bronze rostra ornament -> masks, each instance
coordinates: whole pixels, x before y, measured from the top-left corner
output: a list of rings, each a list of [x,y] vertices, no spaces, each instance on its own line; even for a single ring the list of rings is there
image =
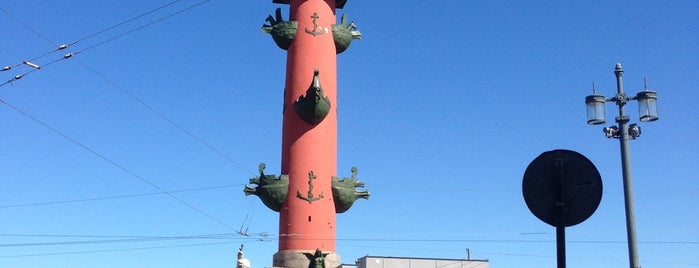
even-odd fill
[[[322,121],[326,117],[330,110],[331,106],[330,99],[324,96],[324,93],[319,80],[319,70],[315,68],[314,73],[313,80],[307,91],[305,96],[300,96],[296,101],[294,105],[296,111],[302,120],[310,124],[316,124]]]
[[[288,175],[281,175],[279,178],[274,175],[265,175],[263,172],[266,166],[263,162],[258,167],[260,173],[260,177],[249,179],[250,183],[258,185],[257,187],[251,187],[246,185],[244,191],[246,195],[257,195],[266,206],[274,211],[279,212],[287,196],[289,182]]]
[[[266,21],[270,23],[269,25],[263,23],[262,30],[263,32],[271,34],[272,37],[278,47],[284,50],[288,50],[289,47],[295,38],[297,30],[297,21],[284,21],[281,12],[281,8],[276,8],[276,19],[270,15],[267,17]]]
[[[361,39],[362,36],[360,32],[358,31],[354,22],[347,23],[347,19],[344,13],[341,18],[341,24],[337,25],[337,24],[332,25],[332,32],[337,55],[345,51],[349,46],[353,39]]]
[[[297,21],[284,21],[281,12],[281,8],[275,9],[275,18],[271,14],[265,19],[269,24],[263,24],[262,31],[271,35],[278,47],[286,51],[293,42],[296,36],[298,25]],[[361,39],[362,35],[358,30],[354,22],[347,23],[347,19],[344,13],[341,18],[341,24],[335,24],[331,25],[334,42],[337,54],[344,52],[350,45],[353,39]],[[327,33],[329,29],[321,27],[317,24],[318,14],[314,13],[312,17],[314,28],[310,30],[304,29],[306,33],[316,36]]]
[[[354,188],[359,187],[364,187],[364,183],[356,179],[357,171],[357,167],[352,167],[351,171],[352,175],[351,178],[344,178],[341,180],[335,176],[332,177],[331,185],[336,213],[342,213],[348,210],[353,204],[357,199],[361,198],[368,199],[370,195],[369,190],[358,191]]]

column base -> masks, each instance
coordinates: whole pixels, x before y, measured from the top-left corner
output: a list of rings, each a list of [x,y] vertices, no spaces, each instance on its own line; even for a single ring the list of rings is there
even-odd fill
[[[273,261],[273,268],[316,268],[315,264],[311,264],[311,261],[314,260],[314,250],[283,250],[285,251],[280,251],[274,254]],[[340,256],[333,252],[323,252],[324,262],[324,268],[336,268],[340,266]]]

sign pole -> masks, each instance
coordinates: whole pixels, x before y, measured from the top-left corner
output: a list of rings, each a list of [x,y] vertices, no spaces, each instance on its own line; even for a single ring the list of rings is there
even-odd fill
[[[565,232],[566,222],[565,224],[566,208],[566,182],[564,165],[566,160],[562,159],[555,159],[555,165],[559,171],[559,180],[560,188],[558,201],[556,203],[558,210],[559,215],[558,219],[558,223],[556,227],[557,253],[557,268],[565,268],[566,266]]]

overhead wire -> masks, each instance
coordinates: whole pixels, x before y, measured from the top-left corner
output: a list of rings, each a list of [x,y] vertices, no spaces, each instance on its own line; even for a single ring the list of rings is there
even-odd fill
[[[218,242],[206,243],[192,244],[178,245],[160,246],[144,247],[132,248],[110,249],[100,250],[78,251],[47,253],[26,254],[8,255],[0,255],[0,258],[8,258],[31,257],[47,256],[66,255],[84,254],[99,253],[115,252],[134,251],[141,250],[164,249],[172,248],[191,247],[201,246],[224,245],[228,244],[239,243],[243,241],[229,241],[227,242]],[[262,242],[260,241],[251,241],[254,242]]]
[[[237,237],[235,233],[220,233],[216,234],[169,236],[126,236],[104,235],[24,235],[0,234],[0,237],[28,237],[61,238],[100,238],[97,240],[59,241],[45,242],[0,244],[0,247],[12,248],[52,246],[67,246],[101,244],[142,243],[149,243],[175,241],[217,239],[228,239]],[[555,240],[500,239],[477,239],[423,238],[344,238],[340,237],[335,240],[340,241],[337,246],[348,247],[391,249],[428,251],[432,248],[423,243],[518,243],[537,243],[555,243]],[[32,256],[63,255],[131,250],[146,249],[163,249],[173,247],[188,246],[186,245],[173,245],[169,246],[141,247],[121,249],[113,249],[90,251],[79,251],[48,253],[22,254],[0,256],[0,258],[27,257]],[[566,242],[577,244],[616,244],[623,245],[627,241],[607,240],[570,240]],[[424,246],[416,248],[381,246],[373,245],[374,242],[400,242],[403,246],[408,242],[416,242]],[[644,244],[672,244],[699,245],[699,241],[638,241]],[[275,240],[267,235],[262,238],[238,237],[240,242],[250,243],[255,242],[271,242]],[[495,253],[491,252],[488,254],[524,257],[553,257],[509,252],[501,252]],[[190,245],[214,245],[236,243],[232,241],[216,243],[187,244]],[[341,243],[348,241],[362,242],[359,245]],[[444,248],[434,249],[444,253]]]
[[[143,193],[129,194],[105,196],[88,198],[49,201],[17,204],[0,205],[0,209],[8,208],[29,207],[33,206],[52,205],[96,201],[127,198],[133,198],[157,195],[162,195],[162,192],[151,192],[149,193]],[[184,189],[167,191],[171,193],[178,193],[213,190],[220,189],[244,186],[246,184],[225,184],[227,185],[222,185]],[[247,226],[249,226],[252,220],[250,214],[254,213],[255,201],[251,200],[248,210],[239,230],[243,230]],[[449,188],[450,191],[469,192],[510,192],[506,190],[490,190],[463,188]],[[397,189],[424,191],[424,188],[414,187],[397,187]],[[537,233],[520,233],[524,235],[531,235],[548,234],[546,233]],[[677,195],[697,195],[695,194],[674,194]],[[391,188],[386,186],[376,187],[377,188]],[[437,188],[432,189],[428,188],[428,190],[437,190]],[[662,193],[649,193],[660,195]],[[663,193],[662,195],[667,195],[669,194]],[[440,191],[444,191],[444,189],[440,189]]]
[[[154,242],[165,241],[188,240],[224,239],[229,239],[237,236],[234,232],[227,234],[203,235],[172,236],[130,236],[120,237],[116,236],[112,237],[108,236],[104,237],[96,236],[104,239],[79,240],[65,241],[41,242],[19,243],[10,243],[0,244],[0,248],[5,247],[14,247],[12,248],[21,247],[54,246],[84,245],[99,244],[133,243],[134,242]],[[248,240],[251,238],[242,238],[238,236],[240,238]]]
[[[248,210],[239,230],[237,233],[244,236],[249,236],[248,232],[252,218],[251,220],[251,215],[254,209],[255,200],[251,200]]]
[[[6,10],[4,8],[0,7],[0,11],[1,11],[22,25],[27,28],[35,34],[40,37],[46,41],[50,43],[52,43],[49,38],[48,38],[44,35],[34,29],[27,24],[22,21]],[[49,53],[45,53],[45,54],[49,54],[53,52],[47,52]],[[20,64],[15,65],[18,66],[22,64]],[[5,69],[2,70],[5,71]],[[39,57],[34,57],[37,58]]]
[[[38,65],[34,69],[22,74],[17,75],[8,80],[0,85],[0,87],[4,86],[22,78],[29,73],[34,71],[42,66],[46,66],[64,60],[71,58],[76,55],[102,45],[162,21],[187,11],[211,1],[212,0],[204,0],[194,4],[142,25],[87,47],[75,52],[69,53],[46,64]],[[167,7],[182,0],[176,0],[132,18],[126,20],[105,29],[92,34],[73,42],[59,46],[43,35],[4,9],[0,8],[5,13],[52,45],[57,46],[57,48],[34,58],[37,59],[45,56],[57,51],[62,50],[79,42],[93,37],[118,27],[132,21],[152,13]],[[8,65],[0,69],[2,71],[7,71],[15,67],[33,61],[31,60],[18,64],[12,65]]]
[[[196,135],[189,131],[137,97],[127,90],[122,87],[82,61],[78,60],[79,64],[111,85],[156,115],[209,149],[221,157],[255,177],[256,174]],[[108,39],[73,53],[69,53],[42,66],[47,66],[63,60],[71,58],[76,55],[83,52],[137,31],[187,11],[211,1],[212,0],[203,0],[150,22]],[[70,43],[61,45],[56,49],[49,53],[64,49],[74,44],[91,38],[157,11],[161,10],[183,0],[176,0],[160,6],[156,8],[111,26]],[[58,46],[45,36],[25,23],[21,20],[2,8],[2,11],[52,45]],[[1,84],[0,87],[12,83],[37,70],[37,67],[25,73],[16,76]]]
[[[136,16],[125,20],[104,29],[88,35],[72,42],[63,44],[59,46],[55,44],[47,37],[15,16],[11,13],[1,7],[0,6],[0,10],[11,18],[25,27],[31,31],[35,34],[54,46],[58,46],[56,48],[42,54],[34,57],[24,62],[32,62],[38,59],[42,58],[55,52],[61,50],[63,50],[69,47],[82,41],[90,39],[96,36],[138,19],[163,9],[183,0],[175,0]],[[19,63],[12,65],[8,65],[2,68],[0,71],[6,71],[18,66],[22,65],[24,63]]]
[[[252,171],[219,150],[210,144],[172,120],[154,108],[135,96],[127,90],[122,87],[86,64],[81,61],[78,61],[81,65],[120,91],[125,94],[130,98],[140,104],[148,110],[154,114],[170,124],[191,138],[195,140],[226,160],[231,163],[250,174],[255,175]]]
[[[0,244],[0,248],[41,247],[48,246],[52,248],[59,246],[94,245],[101,244],[146,243],[169,242],[199,240],[212,240],[225,239],[226,242],[203,243],[195,244],[159,246],[99,250],[62,252],[7,255],[0,255],[0,258],[29,257],[56,255],[67,255],[89,253],[111,252],[135,250],[148,249],[161,249],[179,247],[209,245],[218,245],[236,243],[270,242],[273,241],[262,234],[255,237],[247,236],[247,237],[234,233],[219,233],[217,234],[189,235],[175,236],[127,236],[105,235],[36,235],[14,234],[0,234],[0,237],[62,238],[100,238],[95,240],[81,240],[61,241],[22,243],[12,243]]]
[[[151,182],[93,150],[74,139],[53,128],[34,117],[12,105],[0,99],[0,102],[7,105],[14,110],[26,116],[70,141],[124,171],[135,177],[162,193],[165,194],[205,216],[230,229],[234,229],[231,226],[201,210],[169,192],[168,192]],[[132,94],[81,61],[79,61],[83,66],[100,77],[155,114],[189,136],[232,163],[251,174],[255,174],[244,167],[203,140],[184,128],[136,97]],[[170,14],[108,39],[74,53],[67,54],[61,58],[48,63],[44,66],[52,64],[61,60],[70,58],[74,55],[96,47],[164,20],[194,8],[210,1],[211,0],[204,0]],[[171,5],[181,0],[172,2],[140,15],[127,20],[74,42],[71,44],[93,37],[151,13]],[[3,11],[48,42],[54,44],[48,38],[3,9]],[[23,77],[27,74],[37,70],[37,68],[24,74],[19,75],[0,85],[2,86]],[[58,50],[64,49],[69,45],[61,45]]]
[[[149,196],[158,195],[163,195],[163,192],[152,192],[150,193],[145,193],[122,195],[117,195],[98,197],[67,200],[52,201],[29,203],[20,204],[4,205],[0,205],[0,209],[7,208],[29,207],[34,206],[49,205],[53,205],[71,203],[75,203],[93,201],[108,200],[113,199],[132,198]],[[199,191],[203,191],[243,186],[245,184],[230,184],[228,185],[224,185],[205,187],[187,189],[168,191],[170,193],[179,193]]]
[[[404,240],[398,240],[404,242],[404,241],[417,242],[459,242],[463,241],[472,242],[508,242],[529,243],[534,242],[538,243],[547,242],[545,243],[556,242],[554,241],[535,241],[501,240],[450,240],[421,240],[408,239]],[[27,256],[55,255],[64,254],[93,253],[100,252],[106,252],[128,250],[150,249],[157,248],[162,248],[177,247],[190,246],[207,245],[224,244],[233,243],[231,242],[226,242],[224,243],[209,243],[205,244],[183,245],[175,246],[153,247],[142,248],[132,249],[112,250],[92,251],[88,251],[69,253],[48,254],[44,254],[24,255]],[[94,45],[86,48],[73,54],[73,55],[104,44],[111,41],[121,37],[132,32],[148,26],[151,24],[157,23],[159,21],[155,21],[147,25],[142,26],[133,30],[120,35],[116,36]],[[144,105],[150,110],[162,117],[167,121],[174,125],[179,129],[184,132],[193,137],[195,137],[190,133],[162,115],[139,100],[129,93],[126,93],[140,103]],[[576,242],[589,243],[626,243],[626,241],[578,241]],[[86,65],[83,65],[91,71],[109,82],[124,92],[127,92],[114,83],[110,81]],[[645,242],[648,243],[686,243],[695,244],[699,242],[693,241],[689,241],[683,242],[679,241],[662,241],[658,242]],[[180,191],[172,191],[166,192],[161,189],[155,188],[161,190],[161,192],[157,193],[133,195],[127,197],[136,196],[140,196],[156,194],[162,194],[175,193]],[[364,242],[385,241],[380,239],[376,240],[372,239],[372,240],[345,239],[345,241],[360,241]],[[68,137],[67,137],[48,126],[42,123],[41,124],[58,133],[58,134],[67,138],[75,143],[75,141]],[[43,66],[47,66],[63,59],[58,59],[53,61],[48,64],[44,64]],[[98,243],[110,243],[109,240],[105,240]],[[243,223],[244,226],[248,218],[247,214]],[[83,148],[95,154],[97,153],[87,148]],[[85,243],[97,243],[99,242],[87,241]],[[110,30],[111,28],[98,33],[97,34]],[[31,70],[25,75],[37,70]],[[50,54],[58,50],[55,50],[46,54]],[[126,241],[118,241],[118,240],[114,242],[128,242]],[[1,100],[0,100],[1,103],[8,104]],[[27,115],[26,113],[20,111],[20,113]],[[69,202],[80,202],[78,201],[66,201]],[[217,153],[221,154],[221,153],[214,149]],[[577,241],[568,241],[574,243]],[[106,199],[113,198],[111,197],[107,197]],[[16,109],[12,105],[11,108]],[[194,139],[200,140],[198,137]],[[81,147],[85,147],[84,146],[83,146],[78,143]],[[112,197],[114,198],[120,198],[122,197]],[[171,14],[172,17],[176,14]],[[251,208],[247,213],[250,213]],[[0,256],[1,257],[9,257],[7,256]],[[179,1],[175,1],[171,3],[178,2]],[[160,20],[166,19],[165,17]],[[15,256],[8,256],[11,257],[17,257]],[[29,61],[33,61],[31,58]],[[107,158],[108,162],[111,162]],[[1,209],[4,206],[0,206]],[[644,243],[643,241],[638,243]],[[1,243],[0,246],[4,246]],[[208,147],[209,145],[205,143]],[[5,84],[0,85],[1,86]],[[242,225],[241,228],[242,231]]]
[[[163,9],[174,4],[178,2],[181,2],[183,0],[177,0],[170,2],[158,7],[144,13],[138,15],[129,19],[123,21],[112,26],[96,32],[92,34],[86,36],[71,43],[72,44],[73,44],[89,39],[106,32],[133,21]]]
[[[145,178],[137,174],[87,146],[81,143],[73,138],[54,128],[33,116],[9,103],[1,99],[0,98],[0,103],[5,105],[35,122],[41,125],[76,145],[91,153],[101,159],[109,163],[119,169],[134,177],[153,188],[165,194],[186,206],[194,210],[210,219],[231,230],[235,230],[233,227],[193,205],[178,197],[172,193],[167,191]]]
[[[96,240],[59,241],[51,242],[13,243],[0,244],[0,247],[52,246],[57,245],[92,244],[134,242],[146,242],[166,240],[218,239],[225,239],[235,237],[247,239],[254,238],[250,236],[246,237],[236,233],[217,233],[215,234],[203,234],[172,236],[154,236],[132,235],[128,236],[118,235],[76,235],[54,234],[0,234],[0,237],[64,238],[100,238]],[[477,239],[455,238],[398,238],[392,237],[360,238],[347,238],[337,237],[327,239],[343,242],[360,242],[364,243],[379,242],[409,242],[432,243],[459,243],[464,242],[479,243],[555,243],[555,240],[506,239]],[[623,240],[567,240],[567,242],[577,244],[626,244],[627,242]],[[638,241],[642,244],[670,244],[699,245],[699,241],[658,241]],[[278,239],[267,233],[254,234],[257,240],[262,239],[272,241]],[[317,237],[312,240],[318,240]]]
[[[174,236],[164,236],[160,235],[156,236],[152,235],[149,236],[145,235],[87,235],[65,234],[8,234],[0,233],[0,237],[25,237],[38,238],[36,237],[45,238],[123,238],[164,238],[168,237],[171,238],[192,237],[202,238],[200,237],[213,238],[231,236],[237,235],[234,233],[227,233],[205,234],[188,235]]]
[[[120,34],[88,47],[81,50],[74,54],[80,53],[112,41],[124,36],[152,25],[187,11],[211,1],[212,0],[204,0],[187,7],[179,10],[168,15],[155,20]]]
[[[254,242],[265,242],[263,241],[246,241],[242,240],[240,241],[217,242],[207,243],[190,244],[144,247],[97,250],[74,251],[47,253],[24,254],[6,255],[0,255],[0,258],[11,258],[34,257],[48,256],[67,255],[88,254],[131,251],[146,250],[175,248],[190,247],[205,246],[226,245],[243,242],[249,243]],[[556,258],[552,255],[543,255],[523,254],[511,253],[489,252],[481,252],[486,254],[521,257],[540,258]],[[665,264],[689,266],[696,266],[696,263],[687,263],[669,262],[664,260],[662,261],[646,261],[649,263]],[[405,248],[381,247],[384,249],[407,249]],[[414,249],[424,252],[424,248]],[[615,260],[599,259],[606,261],[617,261]],[[438,252],[444,252],[444,249],[439,249]],[[367,248],[366,245],[362,245],[361,248]],[[590,259],[589,257],[585,257],[586,261]],[[477,265],[485,265],[485,263]],[[370,247],[373,248],[380,248],[378,247]]]

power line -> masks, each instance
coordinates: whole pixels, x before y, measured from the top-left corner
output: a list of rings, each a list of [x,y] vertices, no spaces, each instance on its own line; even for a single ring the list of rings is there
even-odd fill
[[[0,7],[0,11],[1,11],[23,26],[31,31],[35,34],[43,39],[50,44],[58,47],[54,49],[32,58],[27,61],[32,62],[60,50],[63,50],[73,45],[85,40],[92,38],[96,36],[143,17],[158,11],[174,4],[183,0],[175,0],[136,16],[118,23],[112,26],[108,27],[104,29],[88,35],[75,41],[58,46],[47,37],[12,14],[6,10]],[[19,64],[5,66],[1,71],[6,71],[21,65],[23,63],[17,63]]]
[[[54,60],[48,63],[43,65],[44,66],[50,65],[59,61],[71,58],[76,55],[85,51],[115,40],[119,38],[137,31],[182,13],[209,2],[211,0],[204,0],[160,18],[107,39],[82,49],[76,52],[66,54],[60,58]],[[7,10],[2,9],[3,12],[9,15],[14,19],[52,45],[59,47],[36,58],[33,59],[37,59],[45,56],[57,51],[66,49],[68,47],[78,42],[95,36],[151,13],[166,7],[180,1],[178,0],[157,8],[135,17],[127,20],[103,30],[71,43],[58,46],[46,37],[28,25],[9,13]],[[17,75],[16,76],[1,84],[0,87],[11,83],[24,77],[25,75],[35,70],[29,71],[29,72]],[[15,67],[33,61],[31,60],[18,64],[4,66],[0,71],[7,71]],[[35,69],[40,69],[40,65],[36,65]]]
[[[165,194],[162,192],[153,192],[151,193],[146,193],[123,195],[106,196],[102,197],[87,198],[67,200],[53,201],[30,203],[10,205],[0,205],[0,209],[7,208],[12,208],[25,207],[47,205],[51,205],[71,203],[75,203],[93,201],[97,201],[114,199],[131,198],[148,196],[159,195]],[[167,191],[170,193],[178,193],[199,191],[203,191],[219,189],[226,188],[239,187],[245,184],[231,184],[229,185],[225,185],[206,187],[179,190]]]
[[[227,242],[221,242],[207,243],[193,244],[179,245],[161,246],[145,247],[131,248],[111,249],[101,250],[77,251],[50,253],[27,254],[13,255],[0,255],[0,258],[7,258],[30,257],[48,256],[65,255],[83,254],[100,253],[115,252],[132,251],[143,250],[162,249],[175,248],[188,247],[203,246],[222,245],[243,242],[241,241],[231,241]],[[251,241],[254,242],[261,242],[259,241]],[[247,244],[249,241],[246,241]]]
[[[144,242],[164,240],[178,240],[201,239],[224,239],[236,237],[247,239],[255,239],[250,236],[242,236],[236,232],[234,233],[224,233],[212,234],[192,235],[170,236],[158,236],[130,235],[126,236],[122,235],[81,235],[59,234],[0,234],[0,237],[6,237],[41,238],[101,238],[98,240],[86,240],[70,241],[48,242],[21,243],[5,244],[0,244],[0,247],[14,247],[37,246],[64,245],[82,244],[103,243],[139,242]],[[270,240],[276,240],[268,233],[258,233],[253,235]]]
[[[9,234],[0,234],[0,237],[31,237],[54,238],[102,238],[95,240],[61,241],[49,242],[19,243],[0,244],[0,247],[18,247],[41,246],[72,245],[95,244],[103,244],[133,242],[148,242],[170,240],[216,239],[228,239],[237,237],[246,240],[261,240],[274,241],[278,239],[267,233],[254,234],[257,237],[243,236],[237,233],[220,233],[218,234],[190,235],[176,236],[125,236],[103,235],[45,235]],[[548,243],[556,243],[556,240],[533,240],[511,239],[460,239],[438,238],[331,238],[327,240],[331,240],[347,242],[347,241],[368,243],[375,242],[391,242],[448,243],[461,243],[465,242],[474,243],[527,243],[531,244]],[[625,244],[627,241],[615,240],[567,240],[566,243],[581,244]],[[687,245],[699,245],[699,241],[641,241],[642,244],[664,244]],[[317,237],[312,240],[319,240]]]
[[[216,234],[203,234],[180,236],[161,236],[129,235],[84,235],[62,234],[0,234],[0,237],[30,237],[34,238],[38,237],[51,238],[123,238],[164,238],[195,237],[200,238],[204,237],[209,238],[216,238],[223,237],[236,236],[236,233],[218,233]]]
[[[108,200],[112,199],[133,198],[148,196],[159,195],[165,194],[162,192],[153,192],[149,193],[128,194],[97,197],[63,200],[39,202],[7,205],[0,205],[0,209],[7,208],[13,208],[61,204]],[[243,186],[246,184],[226,184],[228,185],[223,185],[203,187],[184,189],[167,191],[170,193],[178,193],[213,190]],[[254,211],[255,202],[252,200],[240,229],[241,230],[245,229],[246,226],[249,226],[252,220],[250,216]],[[464,191],[473,191],[477,192],[484,191],[490,192],[491,191],[496,192],[496,190],[468,189],[450,188],[450,190],[463,192]],[[400,189],[424,191],[424,188],[414,187],[397,187]],[[548,234],[546,233],[521,233],[524,234]],[[384,185],[384,187],[375,187],[378,188],[391,188]],[[497,191],[500,192],[508,192],[506,191]]]
[[[162,188],[130,170],[83,144],[69,136],[43,122],[39,120],[35,117],[4,101],[5,100],[0,99],[0,103],[4,104],[19,113],[20,113],[33,121],[41,125],[87,151],[134,177],[153,188],[165,194],[186,206],[192,209],[223,226],[232,230],[236,230],[233,227],[214,217],[195,206],[178,197],[171,193],[166,191]]]
[[[234,229],[231,226],[212,216],[198,208],[164,190],[158,186],[111,160],[93,150],[74,139],[51,127],[25,112],[10,104],[0,100],[0,101],[18,112],[23,114],[38,123],[44,126],[82,148],[135,177],[162,193],[165,194],[205,216],[230,229]],[[254,173],[244,167],[203,140],[184,128],[136,97],[132,94],[86,64],[80,61],[81,65],[95,74],[155,114],[192,138],[199,142],[225,159],[241,168],[249,173],[254,175]],[[204,0],[166,16],[116,36],[72,54],[70,53],[60,59],[51,62],[45,65],[49,65],[64,59],[68,59],[74,55],[116,39],[166,19],[194,8],[210,1],[211,0]],[[73,43],[90,38],[146,15],[171,5],[180,1],[174,1],[160,7],[93,34],[88,36]],[[17,17],[13,16],[3,9],[3,11],[48,42],[54,44],[48,38],[21,21]],[[19,75],[0,86],[4,85],[21,78],[25,75],[39,69],[37,68],[25,74]],[[68,45],[62,45],[58,49],[64,49]]]
[[[0,255],[1,258],[29,257],[59,255],[66,255],[90,253],[114,252],[151,249],[160,249],[195,246],[214,245],[219,245],[246,242],[244,243],[261,242],[271,242],[271,240],[264,238],[261,234],[261,238],[243,237],[235,233],[222,233],[220,234],[190,235],[180,236],[97,236],[75,235],[16,235],[0,234],[0,237],[31,237],[76,238],[108,238],[110,239],[69,241],[46,242],[24,243],[0,244],[0,247],[13,248],[23,247],[60,246],[92,245],[101,244],[141,243],[152,242],[161,242],[191,240],[208,240],[213,239],[217,240],[222,239],[228,240],[235,239],[231,241],[181,245],[159,246],[115,249],[99,250],[77,251],[50,253],[25,254],[13,255]]]
[[[140,104],[157,116],[192,138],[212,151],[226,160],[250,174],[255,176],[256,174],[196,135],[189,131],[137,97],[127,90],[122,87],[82,61],[77,60],[82,66],[114,87],[136,102]],[[182,13],[211,1],[209,0],[204,0],[187,7],[138,27],[99,43],[74,53],[69,53],[60,58],[43,65],[47,66],[66,59],[71,58],[75,55],[126,35]],[[134,17],[80,39],[69,44],[60,45],[54,52],[60,50],[84,40],[88,39],[132,21],[167,7],[181,1],[182,0],[176,0]],[[52,41],[7,11],[3,9],[1,10],[7,14],[43,39],[50,44],[55,45]],[[28,74],[37,70],[39,70],[35,68],[23,74],[18,75],[0,85],[0,87],[22,78]]]
[[[75,53],[77,54],[112,41],[119,38],[152,25],[174,16],[187,11],[211,1],[212,0],[204,0],[183,9],[177,11],[166,16],[160,18],[148,23],[113,37],[101,42],[83,49]]]
[[[15,208],[36,206],[64,204],[107,200],[114,199],[133,198],[158,195],[163,195],[163,192],[153,192],[149,193],[144,193],[130,194],[96,197],[75,199],[51,201],[28,203],[4,205],[0,205],[0,209],[9,208]],[[226,184],[228,185],[223,185],[203,187],[184,189],[167,191],[170,193],[178,193],[216,190],[218,189],[231,188],[244,186],[246,184]],[[250,216],[254,211],[255,202],[252,200],[242,224],[240,230],[246,229],[250,224],[252,220]],[[402,189],[423,191],[423,188],[413,187],[397,187]],[[458,189],[457,187],[456,191],[480,191],[482,190],[466,189]],[[549,234],[547,233],[522,233],[523,235],[534,234]]]
[[[48,38],[39,32],[35,30],[27,24],[20,20],[16,17],[10,13],[6,10],[1,7],[0,6],[0,11],[1,11],[16,21],[21,24],[25,27],[32,31],[32,32],[46,41],[50,43],[52,43],[49,38]]]
[[[0,244],[0,247],[26,247],[49,246],[64,246],[125,243],[137,243],[194,240],[207,239],[231,239],[236,237],[236,233],[223,233],[219,234],[194,235],[176,236],[100,236],[94,235],[90,236],[82,235],[16,235],[0,234],[0,237],[39,237],[72,238],[108,238],[99,240],[46,242],[28,243]],[[488,243],[556,243],[552,240],[522,240],[500,239],[431,239],[409,238],[402,239],[390,238],[364,239],[366,238],[350,238],[348,239],[338,238],[337,241],[355,241],[362,242],[361,246],[344,244],[340,243],[343,247],[354,247],[408,250],[418,250],[422,252],[429,249],[429,247],[412,248],[398,247],[389,247],[373,246],[366,243],[377,242],[398,242],[405,246],[405,242],[417,242],[421,243],[440,242],[453,243],[451,242]],[[264,234],[264,239],[255,239],[243,237],[238,237],[237,241],[218,242],[195,244],[130,248],[99,250],[28,254],[10,255],[0,255],[0,258],[31,257],[41,256],[60,255],[128,251],[131,250],[154,249],[163,249],[175,247],[180,247],[210,245],[216,245],[245,242],[245,243],[258,242],[271,242],[275,240],[274,238],[268,238],[268,234]],[[567,242],[574,243],[594,244],[605,243],[624,244],[624,241],[606,240],[574,240]],[[645,241],[640,243],[653,244],[699,244],[699,241]],[[552,256],[543,256],[527,254],[507,253],[491,253],[490,254],[522,257],[531,257],[546,258]],[[439,249],[438,252],[444,252],[444,249]]]
[[[168,192],[146,179],[138,175],[81,143],[14,106],[0,99],[0,103],[4,104],[68,140],[116,167],[133,176],[157,190],[162,194],[165,194],[205,216],[230,229],[234,228],[172,194],[174,192]],[[252,174],[254,174],[232,159],[201,139],[182,127],[136,97],[132,94],[81,61],[79,61],[84,67],[97,75],[149,110],[174,126],[178,129],[196,140],[226,159]],[[139,30],[174,16],[201,5],[211,0],[205,0],[153,21],[135,28],[73,53],[69,53],[60,58],[43,65],[44,67],[66,59],[72,58],[73,56],[88,50],[102,45]],[[154,10],[148,13],[138,16],[69,44],[59,46],[59,48],[23,63],[34,68],[28,72],[17,76],[0,85],[1,86],[5,85],[22,78],[32,72],[40,69],[39,65],[30,62],[56,51],[66,49],[67,47],[110,30],[131,21],[156,11]],[[144,239],[133,239],[128,239],[89,241],[81,241],[38,243],[7,245],[14,246],[55,245],[70,244],[99,243],[118,243],[136,241],[144,241]],[[42,35],[28,25],[12,15],[12,17],[48,42],[52,43],[47,37]],[[60,203],[72,202],[87,201],[88,199],[76,200],[63,201]],[[110,198],[123,198],[124,196],[117,197],[108,197],[88,200],[100,200]],[[175,1],[159,8],[163,8],[180,1]],[[5,71],[11,68],[3,68]],[[2,11],[9,14],[6,10]]]
[[[329,238],[326,240],[361,242],[365,243],[369,242],[416,242],[427,243],[431,242],[438,243],[460,243],[464,242],[477,243],[556,243],[556,240],[533,240],[511,239],[463,239],[457,238],[453,239],[447,238],[384,238],[379,237],[375,238]],[[566,243],[591,244],[626,244],[626,240],[566,240]],[[647,244],[674,244],[695,245],[699,245],[699,241],[646,241],[638,243]],[[288,236],[294,236],[299,240],[304,240],[304,238],[294,234],[285,234]],[[324,239],[315,238],[307,238],[310,240],[322,240]]]
[[[89,35],[73,42],[70,44],[74,44],[91,38],[118,27],[125,24],[145,16],[158,11],[176,3],[181,1],[183,0],[176,0],[165,4],[161,6],[146,12],[131,18],[123,21],[112,26],[102,30]]]
[[[128,91],[108,78],[86,64],[81,61],[78,61],[81,65],[117,89],[136,102],[140,104],[148,110],[173,126],[184,133],[191,138],[195,140],[209,149],[229,162],[233,164],[252,175],[257,175],[251,171],[243,166],[238,162],[234,160],[210,144],[172,120],[154,108],[138,98]]]
[[[80,245],[105,244],[125,243],[142,242],[172,241],[179,240],[193,240],[216,239],[228,239],[233,238],[235,234],[230,233],[225,236],[217,235],[202,235],[180,236],[166,236],[144,237],[117,237],[109,239],[89,240],[64,241],[44,242],[0,244],[0,247],[25,247],[48,246],[57,246]],[[244,238],[248,240],[253,238]]]

